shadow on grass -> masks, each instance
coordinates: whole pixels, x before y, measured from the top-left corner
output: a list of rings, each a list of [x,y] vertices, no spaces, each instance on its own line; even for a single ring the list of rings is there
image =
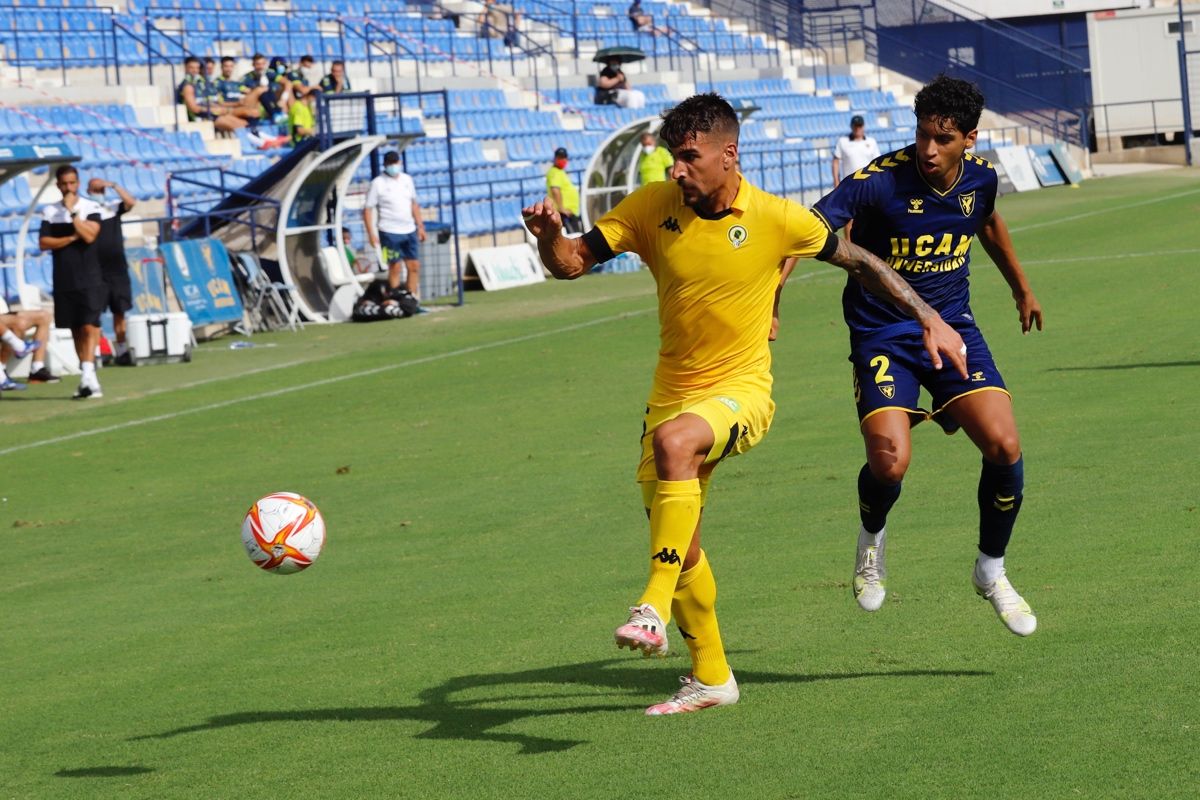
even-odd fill
[[[1153,362],[1142,363],[1086,366],[1053,367],[1046,370],[1052,372],[1077,371],[1099,371],[1126,370],[1146,368],[1164,368],[1195,367],[1200,366],[1200,359],[1191,361]]]
[[[98,766],[92,767],[69,769],[63,769],[54,774],[57,777],[84,778],[129,776],[154,772],[153,768],[138,766]]]
[[[565,751],[587,742],[583,740],[557,739],[495,730],[518,720],[604,712],[641,712],[647,704],[646,699],[661,700],[663,693],[663,671],[630,666],[628,659],[609,659],[513,672],[459,676],[420,692],[418,705],[354,707],[240,712],[210,717],[206,722],[153,734],[138,736],[132,740],[159,739],[235,726],[272,722],[352,722],[417,721],[433,726],[415,736],[422,739],[459,740],[517,744],[521,755]],[[992,672],[975,670],[906,670],[819,674],[793,674],[738,670],[739,683],[746,685],[802,683],[869,678],[973,677],[990,676]],[[521,692],[524,686],[576,686],[577,691],[534,694]],[[488,696],[455,698],[453,694],[500,689]],[[596,702],[602,698],[611,698],[610,702]],[[531,708],[530,701],[541,703]]]

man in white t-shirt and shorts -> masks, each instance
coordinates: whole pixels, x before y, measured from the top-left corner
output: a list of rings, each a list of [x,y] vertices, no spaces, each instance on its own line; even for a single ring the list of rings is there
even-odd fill
[[[389,151],[383,158],[384,173],[371,180],[363,213],[367,236],[372,247],[382,247],[384,259],[388,265],[388,284],[393,290],[400,287],[401,267],[405,269],[405,287],[410,294],[419,297],[419,274],[418,245],[427,238],[412,178],[401,170],[399,152]],[[376,228],[376,212],[378,216],[378,228]]]
[[[839,139],[835,148],[832,164],[833,187],[837,187],[842,177],[851,175],[865,167],[874,159],[881,155],[878,144],[874,138],[866,135],[864,119],[859,115],[854,115],[850,121],[851,133]],[[844,230],[848,239],[851,235],[851,223],[847,223]]]

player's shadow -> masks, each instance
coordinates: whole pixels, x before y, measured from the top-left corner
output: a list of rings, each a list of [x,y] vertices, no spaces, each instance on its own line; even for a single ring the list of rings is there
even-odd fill
[[[462,740],[517,744],[521,755],[565,751],[587,741],[549,738],[497,729],[524,719],[605,712],[641,712],[649,701],[663,697],[665,671],[630,665],[628,659],[608,659],[520,671],[460,676],[419,692],[417,705],[329,708],[268,711],[247,711],[211,717],[205,722],[132,738],[136,740],[160,739],[236,726],[272,722],[349,722],[414,721],[431,725],[416,738]],[[777,683],[801,683],[868,678],[979,677],[992,675],[988,670],[902,670],[815,674],[776,673],[738,670],[739,682],[747,686]],[[553,686],[573,687],[568,691],[554,691]],[[537,687],[547,687],[548,691],[530,692]]]
[[[1055,372],[1080,371],[1100,371],[1127,370],[1147,368],[1164,368],[1195,367],[1200,366],[1200,359],[1190,361],[1152,362],[1126,364],[1117,364],[1086,366],[1049,367],[1046,371]]]
[[[100,766],[70,769],[63,769],[55,773],[55,777],[85,778],[108,777],[119,777],[150,773],[155,769],[136,765],[134,766]]]

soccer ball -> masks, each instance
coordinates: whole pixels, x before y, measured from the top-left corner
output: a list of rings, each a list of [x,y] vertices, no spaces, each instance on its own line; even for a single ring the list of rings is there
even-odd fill
[[[325,539],[325,523],[319,511],[311,501],[297,493],[279,492],[265,496],[254,503],[245,516],[242,527],[242,539],[249,558],[263,570],[280,574],[288,574],[301,571],[314,563],[322,551]]]

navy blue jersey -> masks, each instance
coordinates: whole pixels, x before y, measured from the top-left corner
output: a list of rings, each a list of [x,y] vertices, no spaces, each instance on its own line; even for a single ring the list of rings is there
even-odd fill
[[[965,154],[958,180],[945,192],[934,189],[918,170],[914,144],[883,156],[846,178],[812,209],[834,231],[853,219],[852,240],[890,264],[947,323],[970,314],[968,280],[971,242],[979,229],[994,211],[998,182],[997,172],[990,163],[970,153]],[[866,290],[856,281],[850,278],[843,293],[843,312],[853,340],[905,322],[900,329],[917,324],[905,313]]]

